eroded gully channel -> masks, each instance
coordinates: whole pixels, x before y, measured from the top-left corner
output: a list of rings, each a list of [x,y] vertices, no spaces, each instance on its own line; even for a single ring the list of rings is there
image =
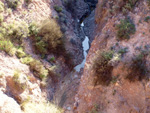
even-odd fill
[[[88,12],[86,14],[85,12],[85,16],[84,14],[81,19],[77,21],[80,22],[80,27],[83,34],[85,38],[82,43],[83,51],[84,58],[81,64],[77,65],[74,69],[76,70],[74,71],[80,72],[80,70],[82,67],[83,69],[86,61],[86,57],[88,53],[88,51],[90,47],[89,37],[87,36],[84,30],[84,26],[85,28],[84,23],[86,22],[84,22],[86,18],[88,18],[92,12],[95,8],[97,3],[97,0],[86,0],[84,1],[88,4],[89,8]]]
[[[86,60],[87,52],[89,49],[89,37],[85,35],[83,27],[84,27],[84,23],[83,21],[80,25],[80,26],[85,38],[83,42],[82,41],[83,52],[84,58],[81,64],[77,65],[74,69],[78,72],[80,72],[80,69],[85,67],[84,66]]]

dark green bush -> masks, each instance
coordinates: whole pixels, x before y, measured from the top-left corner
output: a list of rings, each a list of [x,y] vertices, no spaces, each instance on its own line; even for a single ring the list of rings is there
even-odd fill
[[[49,62],[55,62],[55,57],[51,57],[49,60]]]
[[[20,2],[20,0],[6,0],[7,3],[9,8],[16,9]]]
[[[150,20],[150,16],[146,16],[148,17],[145,17],[144,21],[147,22],[149,22]]]
[[[59,26],[58,25],[55,20],[49,19],[51,20],[46,20],[41,23],[41,27],[39,28],[39,32],[38,30],[37,36],[33,36],[33,40],[35,44],[34,43],[36,50],[35,48],[36,52],[43,54],[46,54],[47,52],[47,51],[58,54],[61,52],[64,52],[65,50],[64,45],[64,41],[62,40],[62,36],[63,36]],[[36,31],[32,31],[32,33],[33,34],[37,34],[35,33],[33,33],[34,32]]]
[[[42,40],[41,40],[35,43],[35,49],[38,50],[39,53],[43,54],[43,55],[47,53],[47,49],[46,48],[48,47],[46,43]]]
[[[104,52],[103,52],[99,54],[94,62],[93,67],[95,79],[94,81],[94,85],[100,85],[98,84],[104,85],[108,85],[111,81],[112,78],[111,73],[113,68],[114,67],[110,65],[109,62],[113,57],[113,51],[106,51]]]
[[[131,11],[132,9],[135,5],[138,0],[125,0],[126,2],[125,6],[123,7]]]
[[[118,25],[117,26],[118,31],[117,32],[117,37],[119,40],[128,39],[130,38],[130,35],[135,33],[136,31],[135,25],[133,23],[130,19],[125,19],[120,21],[122,22]]]
[[[63,35],[61,31],[59,26],[55,20],[51,19],[47,19],[47,20],[42,21],[40,27],[37,28],[35,25],[33,25],[29,27],[32,40],[33,40],[33,44],[35,48],[35,52],[42,55],[43,56],[44,56],[49,53],[52,53],[59,56],[61,55],[62,56],[65,58],[65,63],[70,66],[68,67],[71,68],[73,67],[73,63],[71,57],[72,56],[68,53],[67,52],[65,46],[65,41],[63,39]]]
[[[133,58],[131,63],[129,67],[129,72],[127,76],[125,77],[131,81],[134,81],[139,80],[139,81],[147,77],[146,76],[146,75],[148,71],[146,64],[146,61],[143,54],[140,54],[138,55]]]
[[[62,12],[62,10],[63,10],[61,6],[59,6],[55,5],[54,8],[58,13]]]
[[[40,77],[41,80],[45,78],[45,76],[46,78],[48,74],[48,70],[45,68],[41,62],[35,59],[33,59],[29,64],[30,68],[37,77]]]
[[[39,28],[37,23],[35,22],[31,22],[29,26],[29,34],[32,36],[38,36]]]
[[[119,50],[118,53],[122,55],[126,53],[128,50],[128,48],[123,48]]]

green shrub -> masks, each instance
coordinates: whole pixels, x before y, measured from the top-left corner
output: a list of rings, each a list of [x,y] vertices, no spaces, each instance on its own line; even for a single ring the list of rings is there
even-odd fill
[[[148,17],[145,17],[144,21],[147,22],[149,22],[150,20],[150,16],[146,16]]]
[[[38,36],[32,37],[34,38],[33,40],[35,44],[34,43],[37,52],[45,54],[47,50],[48,51],[54,53],[58,53],[62,51],[64,51],[64,43],[62,39],[62,35],[63,36],[61,31],[60,28],[56,22],[57,21],[55,21],[51,19],[52,20],[46,20],[41,23],[41,27],[39,29]]]
[[[123,48],[119,50],[118,53],[122,55],[126,53],[128,50],[128,48]]]
[[[9,14],[7,15],[11,15],[12,13],[12,9],[11,8],[7,8],[6,12]]]
[[[131,81],[141,80],[147,77],[146,76],[146,75],[148,71],[146,64],[146,61],[143,54],[138,54],[140,55],[135,56],[130,63],[131,63],[129,67],[129,72],[127,76],[125,77]]]
[[[26,54],[23,49],[24,48],[18,48],[16,51],[16,56],[19,58],[25,57],[26,55]]]
[[[136,29],[135,30],[135,25],[133,23],[130,19],[125,19],[120,21],[122,22],[118,25],[117,26],[118,31],[117,32],[117,37],[119,40],[128,39],[130,38],[130,35],[135,33]]]
[[[113,57],[113,53],[114,55],[113,51],[105,51],[99,54],[94,62],[93,67],[95,79],[94,81],[94,85],[99,85],[99,84],[103,85],[107,85],[111,82],[112,76],[111,78],[111,73],[113,68],[114,67],[110,65],[109,62]]]
[[[15,47],[14,47],[13,43],[10,42],[12,41],[7,40],[4,40],[0,41],[0,50],[3,50],[4,51],[11,56],[15,55],[16,51]]]
[[[99,113],[99,105],[97,104],[95,104],[89,113]]]
[[[55,62],[55,57],[52,57],[48,60],[51,62]]]
[[[29,34],[28,24],[27,23],[23,21],[19,22],[17,21],[12,22],[8,23],[10,24],[3,22],[0,28],[0,32],[2,36],[3,34],[3,37],[9,39],[13,42],[16,42],[21,43],[22,39],[28,36]]]
[[[43,54],[43,55],[47,53],[47,49],[46,48],[48,47],[46,43],[42,40],[41,40],[35,43],[35,49],[39,51],[37,52],[42,54]]]
[[[60,6],[55,5],[54,8],[58,13],[62,12],[62,7]]]
[[[16,86],[17,88],[18,86],[21,90],[25,90],[27,87],[27,77],[19,72],[20,71],[15,71],[13,77],[13,81],[15,82]]]
[[[37,36],[39,31],[38,24],[35,22],[31,22],[29,26],[29,34],[32,36]]]
[[[125,0],[127,1],[124,7],[129,10],[131,11],[132,9],[135,5],[138,0]]]
[[[21,60],[21,63],[29,65],[31,61],[32,63],[33,59],[33,58],[29,56],[19,59]]]
[[[4,18],[4,17],[1,13],[0,15],[0,23],[3,22]]]
[[[33,47],[35,48],[35,52],[42,55],[43,56],[44,56],[49,53],[52,53],[59,56],[62,55],[65,59],[65,63],[70,66],[69,67],[71,70],[73,66],[72,58],[71,60],[71,55],[68,53],[67,52],[65,46],[65,41],[63,39],[63,35],[61,31],[59,26],[55,20],[51,19],[47,19],[47,20],[42,21],[40,26],[39,25],[31,24],[29,28],[31,36],[33,43]],[[39,27],[37,27],[38,25]]]
[[[20,2],[20,0],[6,0],[7,3],[9,8],[16,9],[18,6]]]
[[[48,72],[47,68],[46,70],[45,68],[41,62],[35,59],[29,63],[30,68],[34,73],[36,75],[39,77],[41,78],[39,79],[44,79],[46,76],[47,78]]]
[[[47,77],[48,73],[48,71],[39,60],[37,60],[29,56],[25,57],[20,59],[22,63],[29,65],[31,71],[32,70],[34,74],[34,75],[38,77],[42,80]]]
[[[0,12],[3,12],[4,10],[4,2],[3,4],[0,0]]]
[[[125,0],[125,4],[122,8],[123,13],[125,13],[126,15],[127,12],[132,10],[138,0]]]
[[[13,39],[16,39],[21,40],[21,38],[24,38],[28,36],[29,34],[28,24],[25,22],[24,21],[20,22],[15,21],[14,23],[10,24],[9,28],[10,27],[9,31],[10,29],[9,37]]]
[[[47,20],[43,21],[43,22],[39,32],[39,35],[42,36],[44,41],[48,42],[49,45],[51,49],[56,49],[60,44],[61,46],[63,42],[62,41],[62,33],[59,26],[55,21],[56,20]]]

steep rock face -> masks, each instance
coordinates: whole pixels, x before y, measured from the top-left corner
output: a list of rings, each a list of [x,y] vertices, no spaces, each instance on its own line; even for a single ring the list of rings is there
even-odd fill
[[[5,53],[6,52],[0,51],[0,90],[6,94],[6,95],[10,96],[15,99],[14,101],[18,102],[20,105],[27,101],[31,102],[31,101],[36,103],[47,100],[54,101],[54,95],[58,92],[60,99],[62,96],[62,101],[58,99],[58,105],[59,103],[64,103],[63,100],[63,94],[64,92],[68,92],[67,97],[69,94],[69,99],[68,99],[66,104],[71,105],[74,101],[71,95],[75,95],[77,90],[80,78],[80,76],[79,75],[75,75],[71,76],[70,71],[67,66],[64,62],[64,58],[60,55],[59,57],[55,63],[58,67],[57,73],[58,73],[63,76],[55,76],[56,80],[52,80],[52,77],[49,77],[47,81],[47,87],[44,87],[41,80],[35,76],[34,75],[32,71],[30,69],[28,65],[24,64],[21,63],[20,59],[15,56],[10,56]],[[4,22],[19,21],[17,22],[24,21],[28,24],[33,21],[36,21],[40,23],[41,21],[48,18],[52,18],[56,19],[58,15],[59,20],[58,21],[65,36],[64,37],[66,41],[65,45],[68,52],[72,53],[72,58],[75,66],[76,65],[78,64],[83,60],[81,40],[80,36],[78,36],[75,29],[74,30],[75,22],[75,21],[70,12],[66,10],[64,6],[63,5],[61,0],[32,0],[32,1],[27,7],[25,4],[24,0],[23,0],[16,9],[17,10],[12,10],[11,14],[5,13],[7,12],[2,12],[2,15],[4,15]],[[25,52],[30,55],[34,58],[42,62],[43,65],[47,68],[52,67],[52,64],[45,60],[46,59],[41,59],[40,55],[36,54],[35,53],[33,48],[32,47],[32,42],[30,38],[26,37],[23,41],[24,49],[25,47]],[[56,12],[54,9],[55,4],[56,5],[62,8],[62,12],[60,13]],[[24,78],[16,78],[20,80],[20,81],[16,80],[14,76],[15,75],[15,71],[19,71],[18,73]],[[6,3],[5,0],[3,0],[6,9],[8,8]],[[66,83],[71,83],[71,81],[73,85],[70,85]],[[61,86],[65,87],[63,91]],[[50,54],[50,58],[54,56]],[[69,92],[68,89],[68,85],[69,87]],[[59,91],[62,92],[62,93],[59,93]],[[63,107],[63,104],[60,106]],[[18,82],[20,82],[19,84],[18,86]],[[25,84],[25,88],[24,90],[24,86]],[[74,90],[73,94],[72,90]],[[16,111],[16,113],[20,113],[18,112]],[[3,99],[2,102],[4,102]]]
[[[0,112],[3,113],[22,113],[20,106],[19,106],[13,98],[9,97],[1,92],[0,93],[0,101],[1,99],[0,104]]]
[[[81,78],[81,82],[78,94],[76,97],[76,101],[75,105],[78,105],[76,112],[80,113],[91,112],[98,111],[96,112],[113,113],[150,113],[149,104],[149,91],[150,89],[149,84],[150,82],[146,79],[137,79],[137,73],[133,74],[136,80],[132,81],[125,78],[131,75],[130,70],[125,64],[131,64],[133,59],[136,55],[141,54],[146,55],[142,51],[148,52],[150,42],[149,37],[150,34],[149,29],[149,22],[144,21],[149,15],[149,9],[147,1],[140,1],[140,0],[136,2],[134,7],[129,12],[129,9],[125,15],[122,9],[126,3],[122,0],[117,1],[115,0],[99,0],[96,10],[95,16],[96,16],[95,20],[97,25],[96,34],[95,38],[91,45],[87,58],[83,74]],[[119,58],[119,62],[112,63],[113,69],[111,72],[110,77],[114,78],[117,77],[117,80],[113,81],[113,78],[112,80],[109,85],[105,86],[100,84],[97,85],[93,83],[96,78],[95,74],[95,70],[93,68],[94,61],[99,53],[98,51],[111,50],[118,52],[122,48],[128,48],[128,51],[124,55]],[[133,22],[135,26],[136,30],[135,34],[130,35],[130,39],[122,40],[117,40],[117,32],[118,30],[116,26],[119,24],[121,19],[126,19],[124,18],[130,17]],[[146,65],[149,70],[149,54],[145,56],[146,61]],[[112,12],[113,7],[119,7],[118,9]],[[149,73],[146,73],[146,78],[148,78]],[[142,73],[138,76],[144,76]],[[137,71],[141,68],[139,67]]]

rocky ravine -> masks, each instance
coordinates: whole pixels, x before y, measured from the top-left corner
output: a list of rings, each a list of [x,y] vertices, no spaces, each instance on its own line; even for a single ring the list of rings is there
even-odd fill
[[[66,50],[73,55],[70,55],[75,66],[81,63],[83,59],[83,55],[82,42],[87,35],[90,41],[90,49],[88,53],[84,69],[81,69],[80,72],[70,71],[65,62],[65,58],[62,56],[57,56],[54,62],[48,62],[47,59],[42,59],[40,54],[35,54],[32,48],[32,42],[29,38],[25,38],[24,41],[25,52],[32,56],[34,58],[42,62],[44,67],[52,69],[54,65],[57,67],[56,76],[50,75],[46,82],[47,84],[45,88],[41,80],[30,69],[28,65],[22,64],[16,56],[11,56],[0,50],[0,97],[2,101],[0,103],[0,112],[4,113],[8,112],[12,113],[29,112],[37,113],[35,112],[58,113],[62,112],[67,113],[149,113],[150,111],[149,107],[150,103],[149,97],[150,92],[149,71],[150,60],[149,51],[150,47],[149,32],[149,25],[150,15],[149,0],[97,0],[85,0],[32,0],[31,4],[27,7],[24,1],[22,1],[15,11],[13,9],[11,14],[4,12],[6,11],[1,12],[4,16],[4,21],[9,23],[13,20],[19,21],[23,20],[28,23],[33,20],[40,22],[46,18],[55,18],[59,24],[64,35],[64,39],[66,40]],[[18,79],[22,80],[18,86],[17,76],[18,70],[21,74]],[[84,23],[83,32],[80,25],[83,22]],[[49,54],[47,58],[55,56],[54,54]],[[2,0],[6,8],[6,0]],[[96,11],[94,9],[96,4]]]
[[[67,65],[66,65],[62,56],[57,57],[55,63],[50,63],[45,59],[41,59],[41,55],[35,54],[34,50],[32,47],[32,42],[30,38],[26,37],[23,41],[23,44],[25,52],[34,58],[38,60],[47,68],[53,67],[55,65],[59,67],[56,71],[60,76],[54,76],[50,75],[45,83],[47,83],[46,87],[43,87],[42,82],[35,74],[33,71],[31,71],[29,66],[25,64],[22,64],[20,59],[15,56],[10,56],[6,53],[0,50],[0,89],[1,97],[0,108],[0,113],[19,113],[24,112],[28,113],[30,112],[37,113],[35,112],[44,113],[42,112],[51,113],[57,113],[65,111],[70,113],[73,112],[73,105],[75,100],[74,98],[77,93],[81,75],[83,74],[83,69],[79,72],[74,71],[70,71]],[[71,1],[71,4],[75,3],[74,9],[70,9],[65,5],[64,1],[58,0],[33,0],[28,6],[25,1],[21,1],[18,6],[14,11],[14,9],[9,12],[4,11],[0,12],[4,17],[4,22],[9,23],[16,21],[18,22],[23,21],[28,24],[33,21],[40,22],[45,19],[50,18],[58,19],[58,23],[59,23],[64,34],[66,39],[66,48],[68,52],[72,54],[72,59],[74,66],[79,64],[82,62],[83,58],[82,42],[85,38],[83,33],[80,28],[80,24],[79,20],[84,20],[80,19],[89,11],[89,6],[90,2],[86,3],[82,0],[78,1]],[[7,11],[8,6],[5,0],[2,0],[2,6]],[[57,12],[53,7],[58,6],[62,8],[62,12]],[[48,57],[56,56],[50,53]],[[85,27],[88,31],[89,26]],[[90,21],[90,17],[86,22]],[[58,106],[63,109],[55,107]],[[94,20],[92,18],[92,23]],[[47,100],[49,102],[47,105]],[[13,103],[13,107],[11,106]]]

